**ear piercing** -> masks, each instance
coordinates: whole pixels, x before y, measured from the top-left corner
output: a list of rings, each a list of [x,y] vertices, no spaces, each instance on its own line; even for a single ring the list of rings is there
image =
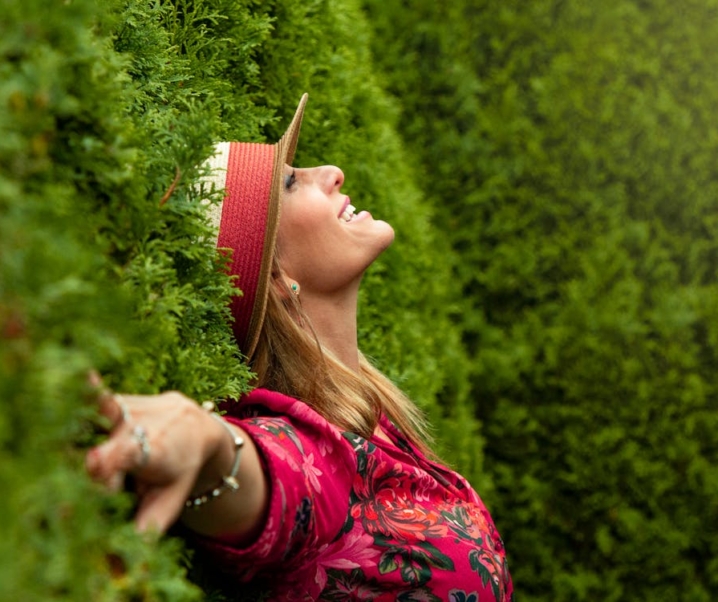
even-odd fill
[[[300,292],[300,287],[298,283],[294,282],[290,285],[291,292],[298,297]]]

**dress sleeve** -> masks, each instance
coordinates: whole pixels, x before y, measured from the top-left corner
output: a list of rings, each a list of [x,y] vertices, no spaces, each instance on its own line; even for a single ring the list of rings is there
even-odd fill
[[[262,414],[244,418],[226,417],[229,422],[236,424],[247,432],[259,450],[270,485],[269,507],[264,529],[253,543],[243,548],[232,544],[231,538],[221,539],[197,538],[197,544],[211,556],[213,564],[223,572],[232,574],[241,581],[248,581],[261,572],[280,566],[285,571],[305,563],[324,545],[332,541],[342,528],[348,512],[350,490],[356,470],[356,457],[349,443],[338,428],[328,422],[302,402],[276,393],[257,390],[242,405],[243,414],[254,412]]]

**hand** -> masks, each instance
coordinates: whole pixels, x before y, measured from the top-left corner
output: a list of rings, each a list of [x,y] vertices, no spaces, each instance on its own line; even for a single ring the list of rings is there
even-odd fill
[[[203,411],[197,404],[180,393],[172,392],[149,396],[119,395],[104,392],[99,395],[100,413],[107,417],[112,425],[108,440],[89,451],[86,457],[86,468],[92,478],[107,485],[110,490],[116,491],[121,488],[127,473],[134,475],[139,503],[135,520],[138,530],[143,531],[152,528],[164,532],[180,515],[203,467],[216,450],[222,437],[226,437],[220,425]],[[93,376],[94,385],[100,380]]]

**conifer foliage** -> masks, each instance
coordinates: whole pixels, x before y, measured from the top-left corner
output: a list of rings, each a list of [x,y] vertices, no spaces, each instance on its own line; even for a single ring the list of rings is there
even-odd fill
[[[218,110],[207,99],[213,90],[182,83],[190,78],[192,60],[173,43],[163,25],[174,15],[158,3],[99,4],[92,2],[52,3],[25,1],[5,3],[0,30],[0,211],[0,396],[3,408],[0,431],[3,496],[0,595],[1,599],[198,599],[200,592],[184,580],[176,542],[143,543],[126,523],[131,496],[107,496],[85,478],[83,467],[84,447],[93,440],[94,407],[86,392],[87,370],[99,369],[113,388],[147,393],[176,387],[199,399],[238,394],[248,378],[226,325],[230,285],[221,273],[193,181],[219,127]]]
[[[718,505],[718,395],[715,372],[718,350],[717,279],[718,153],[718,56],[712,48],[718,32],[716,3],[619,0],[604,2],[522,1],[408,2],[400,4],[365,1],[375,29],[374,57],[387,72],[386,82],[402,103],[401,130],[407,145],[415,150],[440,225],[462,257],[456,272],[464,287],[463,339],[473,359],[472,394],[487,437],[485,467],[496,483],[490,505],[506,543],[518,595],[530,601],[663,600],[709,601],[718,598]]]
[[[99,438],[96,409],[87,386],[88,370],[97,369],[111,389],[145,394],[175,388],[196,399],[236,397],[247,388],[249,373],[231,336],[227,304],[233,288],[223,272],[204,213],[221,193],[201,186],[202,165],[216,140],[275,140],[304,90],[311,98],[299,156],[299,164],[336,163],[346,169],[347,189],[360,206],[390,220],[399,233],[396,244],[368,277],[362,308],[363,346],[439,423],[455,424],[453,458],[463,455],[480,464],[480,444],[466,406],[466,364],[450,314],[453,310],[450,250],[429,227],[430,212],[417,188],[394,128],[397,111],[378,86],[369,57],[368,28],[356,2],[256,2],[252,0],[73,0],[69,2],[7,0],[0,16],[0,483],[3,491],[0,516],[0,600],[195,600],[206,596],[185,577],[186,560],[181,541],[138,537],[131,526],[133,495],[109,495],[87,479],[83,467],[84,451]],[[441,407],[436,401],[442,394],[454,401]]]

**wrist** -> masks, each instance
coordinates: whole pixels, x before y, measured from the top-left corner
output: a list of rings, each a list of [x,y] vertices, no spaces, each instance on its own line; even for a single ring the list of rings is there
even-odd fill
[[[237,478],[246,435],[243,431],[227,422],[218,414],[214,412],[215,407],[213,402],[205,402],[202,404],[207,416],[215,426],[212,439],[214,443],[215,451],[211,453],[200,474],[185,505],[185,509],[197,509],[227,492],[239,490],[240,485]]]

